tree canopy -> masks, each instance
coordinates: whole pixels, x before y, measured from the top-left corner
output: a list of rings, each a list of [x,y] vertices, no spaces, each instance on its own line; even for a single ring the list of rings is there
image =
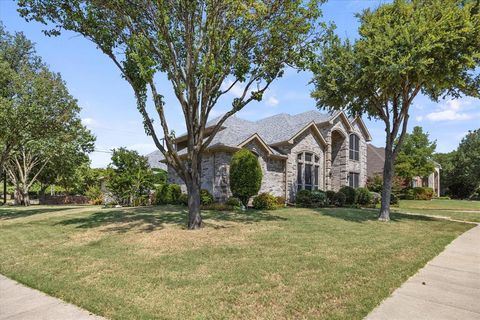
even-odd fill
[[[435,0],[394,0],[375,9],[368,9],[357,15],[360,22],[358,39],[353,42],[343,40],[333,34],[323,47],[317,61],[312,65],[314,89],[312,96],[316,99],[318,107],[334,110],[347,109],[351,115],[365,115],[384,121],[386,135],[385,161],[380,220],[388,220],[392,179],[394,171],[393,165],[405,138],[409,115],[409,109],[415,98],[420,93],[435,101],[448,96],[456,98],[466,95],[479,97],[480,77],[476,69],[480,64],[480,18],[478,1]]]
[[[79,116],[80,109],[75,99],[69,94],[65,84],[59,74],[51,72],[35,52],[33,44],[20,33],[12,35],[0,29],[0,63],[4,64],[9,75],[7,79],[1,78],[5,85],[2,89],[1,104],[6,107],[0,110],[0,119],[4,128],[0,137],[0,144],[3,148],[2,159],[2,164],[16,188],[15,199],[17,204],[29,204],[28,193],[29,189],[42,174],[47,177],[45,169],[50,165],[56,165],[52,170],[59,173],[66,167],[76,164],[73,159],[85,159],[87,153],[93,150],[94,137],[81,123]]]
[[[112,161],[108,168],[107,175],[107,186],[118,203],[126,205],[133,205],[146,204],[150,189],[154,188],[155,175],[149,166],[147,158],[138,154],[138,152],[122,148],[113,150],[111,161]]]
[[[101,1],[73,0],[46,1],[40,0],[19,0],[19,13],[28,20],[35,20],[53,27],[46,30],[46,35],[58,35],[62,29],[74,31],[94,42],[100,50],[110,58],[133,89],[137,102],[137,107],[143,117],[145,129],[164,156],[168,165],[172,167],[185,182],[189,195],[189,227],[193,229],[201,227],[200,204],[200,170],[202,153],[208,146],[227,118],[243,108],[252,101],[261,100],[265,92],[276,78],[281,77],[287,66],[305,67],[305,58],[309,58],[313,47],[324,28],[318,21],[321,13],[319,9],[320,0],[227,0],[183,0],[179,1],[165,0],[158,1],[148,0],[125,1],[121,0]],[[176,139],[165,116],[165,102],[156,82],[159,74],[164,75],[170,82],[183,114],[187,133],[185,151],[181,156],[176,147]],[[206,123],[219,99],[239,84],[243,93],[226,104],[231,108],[206,132]],[[146,107],[147,97],[152,98],[165,141],[165,147],[161,142]]]
[[[242,203],[244,207],[247,207],[250,198],[258,193],[260,189],[262,180],[262,171],[257,157],[252,152],[247,149],[241,149],[234,154],[231,160],[229,176],[230,186],[233,196],[238,198]]]
[[[424,133],[422,127],[416,125],[411,134],[406,133],[404,142],[399,152],[395,162],[395,174],[408,180],[406,181],[411,181],[413,177],[419,176],[420,177],[425,177],[432,173],[435,168],[432,157],[436,147],[436,141],[430,142],[428,133]]]

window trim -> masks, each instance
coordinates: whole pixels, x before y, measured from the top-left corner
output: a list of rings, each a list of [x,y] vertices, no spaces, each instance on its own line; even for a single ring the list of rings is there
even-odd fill
[[[311,151],[302,151],[297,154],[297,190],[319,190],[320,175],[321,157],[315,153]],[[306,170],[308,167],[310,170],[310,184],[305,183],[307,179]],[[309,155],[310,161],[306,160],[307,159],[307,155]]]
[[[349,135],[349,160],[358,161],[360,160],[360,138],[357,134],[353,133]]]
[[[358,172],[349,172],[348,179],[348,185],[351,187],[355,188],[359,188],[360,186],[360,173]],[[356,177],[356,182],[355,180]]]

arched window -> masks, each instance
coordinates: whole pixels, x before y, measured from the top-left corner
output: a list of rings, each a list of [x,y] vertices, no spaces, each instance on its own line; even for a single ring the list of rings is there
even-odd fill
[[[302,152],[297,155],[297,189],[300,190],[304,189],[309,190],[317,190],[319,183],[319,174],[320,160],[319,156],[309,152]]]
[[[359,160],[359,149],[360,141],[359,137],[355,134],[351,134],[349,138],[349,159],[352,160]]]

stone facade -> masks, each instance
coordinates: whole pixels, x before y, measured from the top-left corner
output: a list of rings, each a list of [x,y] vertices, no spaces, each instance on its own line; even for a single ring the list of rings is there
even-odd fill
[[[240,145],[236,148],[224,148],[229,151],[211,150],[203,156],[202,165],[202,188],[208,190],[219,201],[224,201],[232,195],[229,186],[229,168],[231,158],[236,149],[246,148],[257,154],[263,173],[263,178],[260,192],[267,192],[277,196],[285,197],[288,202],[294,202],[297,190],[306,186],[306,175],[305,170],[309,169],[312,174],[317,173],[314,185],[308,187],[324,190],[331,190],[338,191],[342,186],[349,185],[349,175],[358,174],[358,186],[365,186],[367,177],[367,143],[369,136],[365,128],[362,129],[359,121],[351,121],[345,116],[338,116],[330,121],[302,128],[290,140],[272,145],[266,145],[261,138],[252,137],[247,143]],[[353,133],[359,137],[359,160],[349,159],[349,138]],[[184,183],[170,167],[169,171],[169,182],[182,185],[182,190],[186,191]],[[307,159],[301,157],[310,157],[312,162],[303,162]],[[300,174],[302,178],[303,184],[297,180]]]

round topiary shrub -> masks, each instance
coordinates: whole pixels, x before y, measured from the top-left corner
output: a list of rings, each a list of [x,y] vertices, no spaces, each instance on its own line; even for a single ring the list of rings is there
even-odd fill
[[[333,200],[335,205],[339,207],[343,207],[346,203],[346,196],[343,192],[339,191],[340,192],[335,193],[334,198]]]
[[[327,205],[334,205],[334,201],[335,191],[329,190],[327,191],[326,192],[326,199]]]
[[[299,190],[296,195],[296,205],[300,207],[310,207],[312,204],[312,195],[311,191],[307,190]]]
[[[211,204],[214,202],[214,198],[212,194],[209,191],[205,189],[201,189],[200,196],[201,205],[202,205],[206,206]]]
[[[229,197],[225,203],[226,205],[231,207],[234,208],[239,208],[241,207],[241,203],[239,199],[235,197]]]
[[[357,189],[356,190],[357,199],[356,203],[360,205],[368,205],[372,203],[372,196],[367,188],[359,188]]]
[[[250,151],[246,149],[241,149],[234,154],[231,160],[229,176],[230,180],[230,187],[232,194],[240,200],[245,207],[247,207],[250,198],[258,193],[260,189],[262,180],[262,171],[257,157]]]
[[[326,205],[327,198],[326,193],[320,190],[315,190],[311,192],[311,206],[316,208],[323,207]]]
[[[277,203],[276,198],[272,195],[268,193],[261,193],[253,199],[253,207],[258,210],[272,210],[277,208]]]
[[[346,199],[345,203],[349,205],[352,205],[356,203],[356,192],[354,188],[349,186],[343,186],[339,191],[343,193],[346,197]]]

